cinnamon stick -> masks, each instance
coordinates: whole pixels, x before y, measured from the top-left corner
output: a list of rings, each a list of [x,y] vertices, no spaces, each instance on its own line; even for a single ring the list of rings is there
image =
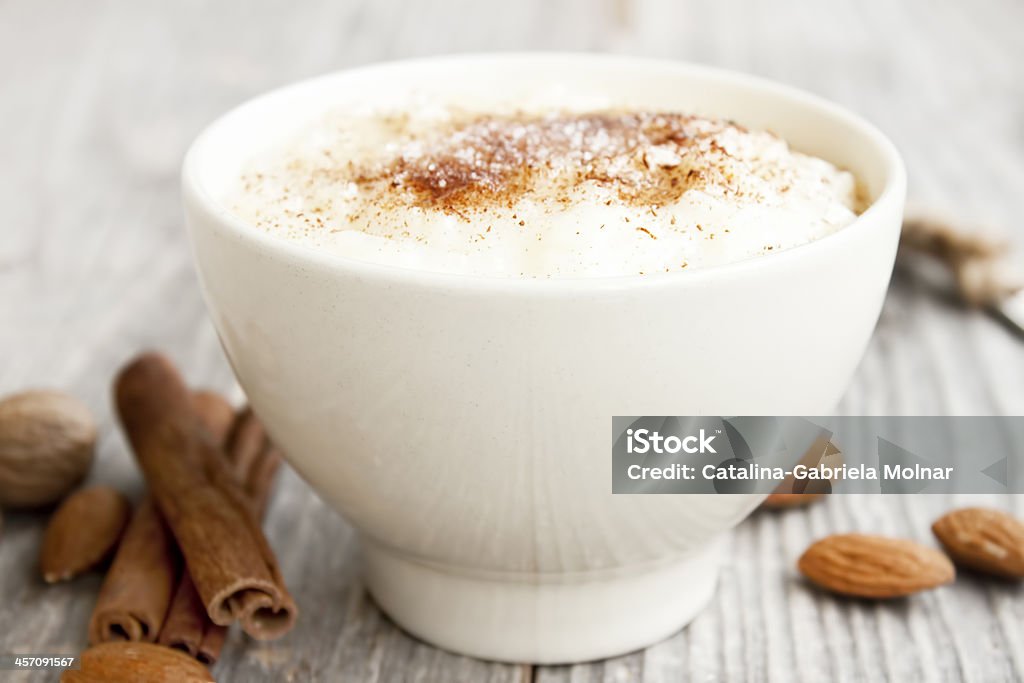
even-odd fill
[[[245,492],[236,481],[215,443],[193,412],[187,388],[172,364],[160,354],[150,353],[140,357],[123,369],[116,382],[116,404],[123,424],[156,503],[181,550],[195,587],[213,623],[224,626],[237,620],[248,634],[262,640],[281,636],[293,626],[297,610]]]
[[[159,644],[185,652],[209,667],[218,660],[227,632],[227,626],[219,625],[213,623],[189,573],[185,570],[176,590],[158,639]]]
[[[136,508],[105,579],[89,622],[89,643],[94,644],[117,641],[154,642],[168,609],[179,572],[180,555],[151,495],[147,495]],[[234,410],[224,398],[214,392],[198,391],[192,397],[193,407],[217,444],[225,442],[234,417]]]
[[[228,449],[228,459],[237,478],[242,484],[259,518],[263,516],[274,480],[282,460],[281,453],[270,439],[258,417],[247,407],[239,415],[235,423]]]
[[[212,623],[187,569],[183,574],[159,636],[158,643],[186,652],[208,666],[212,666],[217,661],[226,636],[226,627]],[[274,477],[281,461],[280,453],[269,440],[260,422],[250,410],[246,409],[236,418],[227,450],[228,461],[237,480],[243,484],[244,489],[258,516],[262,518]]]
[[[152,642],[156,639],[159,627],[168,606],[177,571],[178,562],[176,550],[152,499],[148,495],[136,508],[103,584],[89,623],[89,643],[94,644],[117,641]]]
[[[218,393],[210,390],[196,390],[192,395],[192,408],[212,437],[215,444],[222,447],[226,444],[235,421],[236,413],[235,409],[228,400]]]

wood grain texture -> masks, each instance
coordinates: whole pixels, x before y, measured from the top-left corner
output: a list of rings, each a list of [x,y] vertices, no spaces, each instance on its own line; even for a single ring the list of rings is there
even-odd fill
[[[156,0],[1,0],[0,5],[0,211],[0,393],[38,385],[69,389],[91,404],[103,426],[93,479],[137,493],[140,480],[110,413],[109,381],[118,365],[141,348],[160,347],[174,356],[192,381],[226,391],[234,384],[202,305],[181,227],[177,173],[184,148],[205,123],[250,95],[299,78],[370,61],[451,52],[520,49],[599,50],[694,60],[769,76],[825,95],[867,116],[892,137],[907,157],[912,199],[1017,230],[1024,210],[1024,6],[1016,0],[835,0],[706,0],[528,0],[492,3],[475,0],[240,0],[160,2]],[[254,644],[233,630],[217,672],[220,681],[535,681],[545,683],[703,681],[1004,681],[1024,679],[1024,591],[965,578],[954,586],[898,603],[877,605],[834,600],[809,589],[795,577],[794,562],[809,541],[831,532],[855,531],[901,534],[929,543],[929,522],[953,502],[974,502],[970,496],[840,497],[806,510],[755,515],[735,531],[715,602],[684,631],[642,652],[598,663],[536,669],[479,662],[441,652],[404,635],[368,601],[359,579],[351,529],[288,472],[268,515],[267,529],[303,613],[293,634],[275,644]],[[987,317],[943,301],[905,274],[897,274],[876,334],[840,408],[847,413],[1024,413],[1024,345]],[[7,514],[0,544],[0,651],[75,652],[82,648],[100,577],[45,588],[34,576],[42,516]],[[51,681],[41,673],[5,676],[3,680]],[[1021,513],[1024,505],[1016,498],[996,501]]]

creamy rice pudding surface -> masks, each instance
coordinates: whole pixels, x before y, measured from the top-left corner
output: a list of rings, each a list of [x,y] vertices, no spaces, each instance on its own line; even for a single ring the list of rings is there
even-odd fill
[[[839,230],[854,220],[860,207],[855,177],[823,160],[791,150],[785,141],[770,132],[750,130],[731,122],[681,113],[630,110],[469,112],[452,107],[433,106],[381,112],[332,112],[248,162],[226,201],[233,213],[267,233],[343,257],[430,271],[523,278],[585,277],[667,273],[738,261],[804,244]]]

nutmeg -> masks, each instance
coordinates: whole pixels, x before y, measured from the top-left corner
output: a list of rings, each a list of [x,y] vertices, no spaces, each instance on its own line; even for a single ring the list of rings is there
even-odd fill
[[[24,508],[44,506],[60,500],[84,479],[92,463],[97,433],[93,418],[88,408],[76,398],[57,391],[37,390],[18,393],[0,401],[0,505],[9,508]]]

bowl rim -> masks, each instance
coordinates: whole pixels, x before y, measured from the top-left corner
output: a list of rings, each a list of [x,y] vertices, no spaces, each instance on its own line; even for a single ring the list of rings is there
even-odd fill
[[[187,214],[193,213],[228,231],[232,237],[266,253],[271,253],[298,267],[323,271],[345,271],[364,278],[376,278],[393,282],[454,289],[472,288],[491,291],[564,293],[662,287],[702,283],[714,278],[784,266],[794,258],[813,257],[817,251],[842,246],[841,242],[866,229],[876,215],[884,213],[889,206],[901,207],[906,193],[906,167],[895,145],[873,124],[836,103],[793,86],[762,77],[686,61],[583,52],[530,52],[464,53],[385,61],[338,70],[291,83],[243,101],[208,124],[188,147],[181,170],[182,195]],[[737,86],[780,96],[815,112],[816,116],[831,117],[852,128],[875,145],[875,151],[884,161],[884,185],[873,202],[846,227],[823,237],[770,254],[764,254],[732,262],[667,273],[523,278],[495,275],[436,271],[357,259],[277,237],[256,228],[222,204],[201,182],[199,168],[206,147],[230,121],[272,100],[310,89],[323,87],[357,74],[383,73],[425,66],[457,65],[469,62],[502,64],[553,61],[569,66],[591,66],[602,61],[620,68],[652,68],[677,70],[680,75],[719,80]],[[193,233],[195,221],[187,215],[188,231]]]

